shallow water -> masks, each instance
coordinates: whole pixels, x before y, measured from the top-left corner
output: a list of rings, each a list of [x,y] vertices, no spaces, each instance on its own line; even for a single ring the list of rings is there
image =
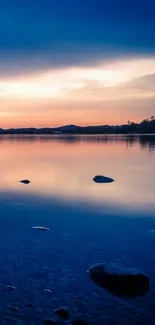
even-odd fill
[[[71,312],[72,319],[81,318],[92,324],[115,324],[119,325],[130,324],[154,324],[155,312],[155,234],[148,231],[155,228],[155,136],[128,137],[113,136],[55,137],[0,137],[0,169],[1,173],[0,192],[0,253],[1,261],[0,284],[2,291],[0,297],[0,312],[1,324],[35,324],[42,325],[44,317],[54,317],[53,310],[62,306],[67,306]],[[116,298],[98,287],[89,278],[86,271],[91,265],[100,262],[115,262],[139,269],[146,273],[151,279],[151,288],[148,294],[134,300]],[[116,181],[110,184],[97,184],[92,181],[93,177],[99,174],[111,177]],[[50,231],[40,232],[31,228],[35,226],[50,227]],[[33,182],[27,185],[20,183],[20,179],[29,179]],[[20,309],[10,313],[12,303]],[[4,289],[8,285],[16,286],[16,290]],[[28,303],[34,304],[35,308],[28,307]],[[57,324],[64,324],[59,320]],[[44,291],[49,288],[51,292]]]

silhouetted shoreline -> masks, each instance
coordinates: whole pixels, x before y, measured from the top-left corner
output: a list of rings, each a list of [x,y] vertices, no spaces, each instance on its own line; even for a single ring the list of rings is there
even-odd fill
[[[20,128],[0,129],[0,135],[6,134],[10,135],[14,134],[16,135],[25,134],[29,135],[33,134],[35,135],[40,134],[38,135],[59,134],[71,134],[75,135],[82,134],[80,135],[107,134],[151,134],[155,133],[155,118],[153,115],[151,118],[145,119],[139,123],[131,122],[129,120],[127,124],[119,125],[108,125],[88,126],[84,126],[70,125],[62,126],[54,128],[32,128],[34,127],[26,128]]]

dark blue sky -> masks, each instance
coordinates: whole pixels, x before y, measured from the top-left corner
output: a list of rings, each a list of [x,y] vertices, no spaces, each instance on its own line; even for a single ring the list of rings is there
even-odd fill
[[[52,0],[0,0],[0,47],[1,61],[5,61],[8,65],[17,61],[19,67],[19,61],[27,62],[28,65],[34,64],[35,58],[38,58],[38,64],[55,66],[59,65],[86,64],[92,64],[110,57],[141,54],[146,55],[151,54],[155,52],[155,2],[150,0],[146,1],[105,0]]]

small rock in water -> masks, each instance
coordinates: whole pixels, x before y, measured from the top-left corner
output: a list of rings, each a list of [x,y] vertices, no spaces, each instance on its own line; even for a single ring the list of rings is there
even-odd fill
[[[32,303],[28,303],[28,307],[33,308],[35,308],[35,305]]]
[[[56,308],[53,312],[60,318],[64,320],[69,320],[70,318],[70,314],[67,308],[63,307],[57,309]]]
[[[11,306],[11,310],[15,312],[19,311],[18,310],[18,307],[14,306]]]
[[[151,233],[155,234],[155,229],[151,230],[149,230],[149,233]]]
[[[5,324],[17,324],[17,319],[11,316],[4,316]],[[2,324],[2,323],[1,322],[1,324]]]
[[[148,292],[150,284],[150,281],[148,277],[144,274],[138,271],[122,266],[115,264],[109,263],[111,264],[97,264],[91,267],[88,272],[91,279],[99,286],[113,294],[117,296],[127,297],[134,298],[141,296]]]
[[[74,301],[76,305],[82,305],[80,306],[84,305],[84,302],[80,300],[76,300]]]
[[[99,183],[110,183],[114,181],[114,179],[112,179],[112,178],[100,175],[98,175],[94,177],[93,180],[94,182]]]
[[[56,321],[54,319],[50,318],[46,318],[45,320],[44,318],[44,324],[47,325],[56,325]]]
[[[76,320],[72,321],[71,325],[89,325],[88,322],[81,320],[77,319],[79,320]]]
[[[45,292],[47,292],[51,293],[52,291],[49,289],[44,289]]]
[[[5,288],[5,289],[16,290],[16,287],[15,286],[7,285]]]
[[[29,184],[31,182],[28,180],[21,180],[20,182],[24,184]]]
[[[33,226],[35,227],[31,227],[34,229],[44,231],[49,231],[50,229],[50,228],[38,226]]]
[[[39,306],[35,308],[35,311],[38,313],[42,313],[42,308],[43,307]]]

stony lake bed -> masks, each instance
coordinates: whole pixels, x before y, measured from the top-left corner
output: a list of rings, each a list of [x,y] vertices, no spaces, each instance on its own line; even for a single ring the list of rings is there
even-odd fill
[[[151,193],[149,194],[149,186],[155,160],[155,155],[146,150],[142,150],[137,142],[130,150],[124,142],[120,140],[121,159],[115,151],[115,163],[108,167],[108,160],[112,161],[113,149],[118,146],[118,142],[103,143],[94,141],[92,146],[96,157],[88,151],[87,155],[83,153],[77,165],[78,158],[74,147],[78,145],[82,150],[85,143],[56,142],[57,147],[57,151],[54,150],[55,142],[35,140],[22,143],[24,151],[20,150],[21,142],[8,140],[7,143],[1,142],[2,153],[7,147],[10,161],[7,167],[4,157],[1,163],[1,170],[5,170],[2,174],[0,204],[1,208],[0,229],[0,253],[1,261],[0,284],[1,289],[0,302],[0,312],[1,324],[42,325],[45,318],[55,319],[57,324],[70,324],[74,321],[80,319],[92,325],[101,324],[117,325],[144,324],[153,325],[155,316],[155,277],[154,273],[155,267],[155,235],[150,231],[155,229],[155,220],[153,196],[155,189],[151,183]],[[89,277],[87,271],[92,265],[103,262],[120,264],[130,268],[136,268],[147,274],[151,282],[149,291],[144,295],[135,299],[118,297],[109,293],[96,285]],[[111,184],[96,184],[91,180],[97,172],[112,176],[116,180]],[[61,307],[66,307],[69,311],[71,320],[63,321],[53,311]],[[28,185],[20,184],[17,180],[26,178],[33,181]],[[38,231],[32,227],[46,227],[49,231]],[[62,149],[65,145],[66,158],[62,159]],[[142,155],[143,159],[140,172],[138,168]],[[127,152],[130,162],[126,163]],[[47,177],[47,168],[49,174],[54,176]],[[137,153],[141,155],[138,162]],[[56,191],[60,188],[60,196]],[[64,195],[61,194],[64,185]],[[56,154],[49,154],[53,150]],[[127,177],[130,173],[130,181]],[[29,163],[31,154],[31,165]],[[122,166],[118,167],[122,161]],[[40,150],[38,155],[38,146]]]

